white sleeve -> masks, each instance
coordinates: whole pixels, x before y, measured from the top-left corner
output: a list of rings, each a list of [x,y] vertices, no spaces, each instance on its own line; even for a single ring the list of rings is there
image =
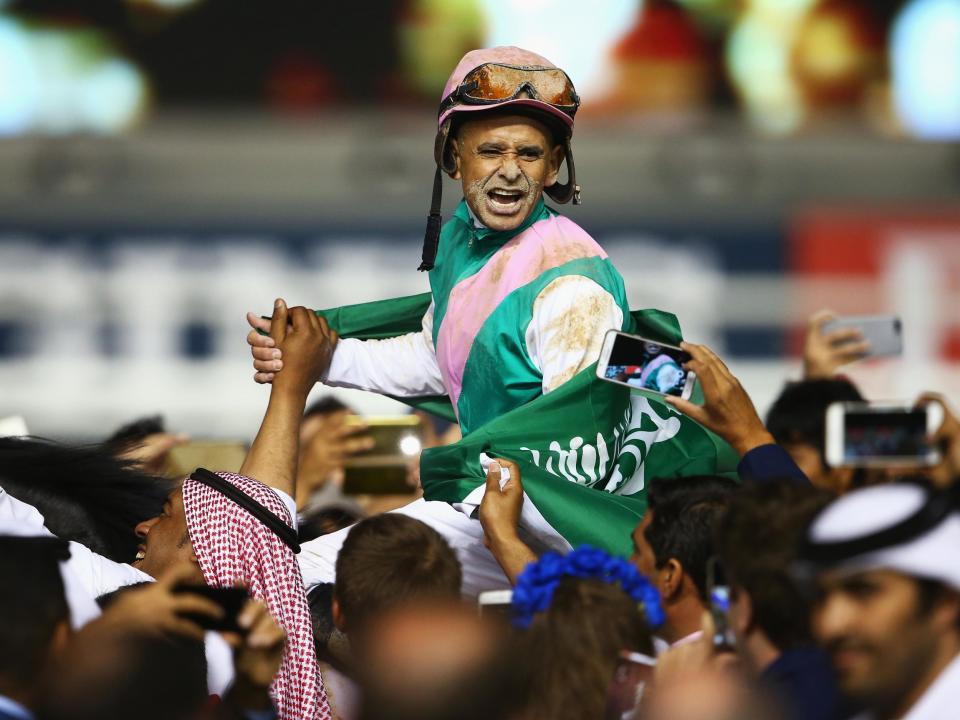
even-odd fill
[[[434,348],[432,331],[434,306],[432,302],[423,319],[421,331],[383,340],[371,340],[343,339],[338,342],[324,384],[331,386],[367,390],[398,397],[412,397],[428,395],[446,395],[447,391],[442,379]]]
[[[292,526],[294,530],[298,529],[298,515],[296,503],[292,496],[285,492],[276,488],[271,487],[270,489],[274,491],[286,507],[292,518]]]
[[[622,329],[623,312],[611,294],[594,281],[584,276],[573,275],[559,277],[547,285],[534,300],[533,315],[525,334],[528,355],[542,374],[542,390],[545,395],[558,387],[598,359],[605,334],[610,329]]]
[[[153,580],[152,577],[129,565],[115,562],[92,551],[84,545],[71,541],[69,545],[71,553],[67,565],[89,595],[94,598],[124,586]],[[25,523],[38,527],[53,535],[45,526],[42,514],[34,507],[15,498],[0,487],[0,517]]]

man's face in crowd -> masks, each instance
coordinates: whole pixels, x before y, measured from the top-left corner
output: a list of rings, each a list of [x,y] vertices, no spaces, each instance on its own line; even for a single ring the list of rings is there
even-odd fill
[[[203,582],[202,575],[196,562],[188,531],[181,488],[176,488],[168,497],[159,516],[140,523],[135,530],[137,534],[143,541],[138,550],[137,558],[132,565],[155,578],[159,578],[171,567],[185,561],[192,562],[197,569],[198,581]]]
[[[920,683],[935,659],[939,635],[950,630],[951,618],[944,620],[921,606],[918,582],[900,573],[886,570],[877,570],[845,575],[826,573],[819,581],[820,598],[813,607],[812,627],[817,640],[830,654],[842,690],[847,696],[871,709],[897,710]]]
[[[536,120],[519,115],[471,119],[463,123],[452,145],[456,168],[453,178],[461,180],[464,196],[472,212],[487,227],[496,231],[509,231],[517,228],[525,221],[541,197],[543,188],[555,185],[563,155],[562,147],[554,144],[548,128]]]

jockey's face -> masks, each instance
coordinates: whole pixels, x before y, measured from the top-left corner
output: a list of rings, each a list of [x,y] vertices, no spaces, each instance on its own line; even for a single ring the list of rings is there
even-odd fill
[[[451,177],[461,180],[464,196],[473,214],[488,228],[498,231],[514,230],[523,223],[538,203],[544,188],[556,183],[563,156],[563,147],[554,143],[552,135],[546,125],[526,116],[499,116],[471,119],[462,124],[452,146],[456,169]]]

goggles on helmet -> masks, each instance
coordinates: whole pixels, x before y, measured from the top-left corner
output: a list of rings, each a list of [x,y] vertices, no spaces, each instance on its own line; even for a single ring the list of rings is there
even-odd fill
[[[486,63],[471,70],[456,89],[441,103],[439,114],[441,115],[455,105],[493,105],[516,99],[524,93],[530,98],[550,105],[572,118],[580,105],[580,99],[568,75],[562,69],[533,66],[518,66],[495,63]]]

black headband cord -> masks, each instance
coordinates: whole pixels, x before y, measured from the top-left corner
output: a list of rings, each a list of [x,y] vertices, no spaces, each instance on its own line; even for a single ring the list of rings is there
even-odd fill
[[[268,509],[229,482],[212,472],[203,468],[198,468],[191,474],[190,479],[197,481],[217,491],[241,507],[275,534],[296,554],[300,552],[300,545],[296,531]]]

